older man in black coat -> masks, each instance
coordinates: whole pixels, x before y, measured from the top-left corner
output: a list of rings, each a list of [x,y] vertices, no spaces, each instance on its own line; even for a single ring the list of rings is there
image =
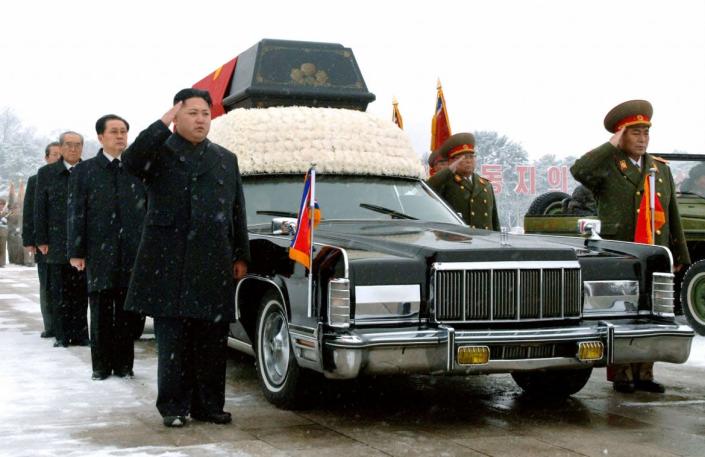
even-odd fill
[[[50,305],[54,310],[54,331],[56,338],[55,347],[66,347],[70,344],[89,346],[87,316],[87,297],[85,273],[78,271],[69,264],[67,248],[67,216],[69,175],[80,161],[83,145],[83,137],[76,132],[68,131],[61,134],[59,138],[62,158],[55,163],[43,166],[38,170],[34,206],[35,241],[37,248],[45,257],[48,267],[48,284]]]
[[[157,406],[166,426],[177,427],[184,425],[187,414],[196,420],[218,423],[231,422],[231,414],[223,410],[228,326],[234,319],[234,282],[246,274],[249,251],[244,198],[237,160],[234,154],[208,140],[211,100],[208,92],[196,89],[184,89],[174,96],[174,106],[159,120],[146,129],[123,154],[123,162],[127,169],[145,181],[148,194],[148,208],[134,272],[130,283],[126,307],[153,316],[158,347],[158,391]],[[173,120],[175,131],[173,135],[168,128]]]
[[[102,147],[96,156],[77,165],[69,180],[69,255],[71,265],[81,271],[86,270],[91,314],[90,327],[93,380],[102,380],[113,374],[120,377],[133,376],[134,348],[132,329],[140,316],[124,309],[124,303],[142,229],[145,214],[146,194],[144,186],[140,179],[124,171],[121,162],[121,155],[127,145],[129,125],[122,117],[112,114],[100,117],[96,123],[96,131]]]
[[[39,335],[43,338],[52,338],[55,336],[53,327],[54,317],[54,311],[50,305],[49,297],[47,273],[47,264],[42,254],[36,248],[34,220],[34,205],[36,190],[36,183],[37,175],[35,174],[28,178],[23,206],[22,243],[26,251],[34,255],[34,259],[37,266],[37,270],[39,282],[40,308],[44,325],[44,331]],[[44,160],[48,165],[57,161],[61,158],[59,142],[51,142],[46,146]]]

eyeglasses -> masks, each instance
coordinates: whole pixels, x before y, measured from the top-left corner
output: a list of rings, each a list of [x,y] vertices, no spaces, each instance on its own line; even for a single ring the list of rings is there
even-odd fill
[[[78,149],[82,147],[82,143],[78,143],[66,142],[61,146],[65,146],[68,149]]]

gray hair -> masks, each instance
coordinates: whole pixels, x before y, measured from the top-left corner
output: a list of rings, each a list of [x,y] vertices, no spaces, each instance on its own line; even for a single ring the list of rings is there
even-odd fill
[[[66,131],[62,133],[61,133],[59,137],[59,141],[60,145],[64,145],[64,140],[66,135],[71,134],[79,136],[82,144],[84,143],[84,139],[82,135],[74,131]]]

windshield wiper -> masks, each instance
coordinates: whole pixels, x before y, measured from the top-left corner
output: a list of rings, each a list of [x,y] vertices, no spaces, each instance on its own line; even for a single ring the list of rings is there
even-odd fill
[[[256,214],[263,215],[269,215],[273,216],[286,217],[297,218],[299,214],[292,212],[285,211],[267,210],[258,210],[257,209]]]
[[[391,209],[375,205],[364,203],[360,203],[359,206],[366,209],[384,214],[390,215],[394,218],[403,219],[413,220],[417,220],[417,218],[408,215]]]
[[[705,199],[705,197],[702,195],[697,193],[686,191],[679,191],[676,193],[678,193],[682,195],[689,195],[696,196],[702,199]]]

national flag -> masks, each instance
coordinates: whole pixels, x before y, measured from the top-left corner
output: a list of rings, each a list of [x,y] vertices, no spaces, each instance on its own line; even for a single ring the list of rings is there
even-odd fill
[[[218,68],[210,74],[192,86],[195,88],[208,91],[212,99],[211,114],[211,120],[225,113],[225,109],[222,103],[223,100],[229,92],[231,87],[231,79],[236,67],[237,57],[236,57]]]
[[[403,120],[398,107],[398,102],[395,96],[393,99],[393,114],[392,119],[394,123],[398,125],[399,128],[403,130]]]
[[[651,191],[650,175],[646,174],[644,181],[644,189],[637,219],[634,241],[639,243],[654,244],[655,242],[654,234],[652,233],[651,212],[651,205],[653,204],[654,229],[659,230],[665,223],[665,214],[658,195]]]
[[[300,263],[306,268],[311,269],[311,253],[313,238],[313,230],[319,223],[321,216],[320,210],[317,202],[315,198],[315,169],[311,168],[306,174],[303,193],[298,214],[296,232],[289,248],[289,258]]]
[[[431,134],[431,141],[430,150],[433,151],[440,147],[443,142],[451,136],[451,129],[448,117],[447,109],[440,81],[438,79],[437,88],[437,99],[435,112],[432,119]]]

